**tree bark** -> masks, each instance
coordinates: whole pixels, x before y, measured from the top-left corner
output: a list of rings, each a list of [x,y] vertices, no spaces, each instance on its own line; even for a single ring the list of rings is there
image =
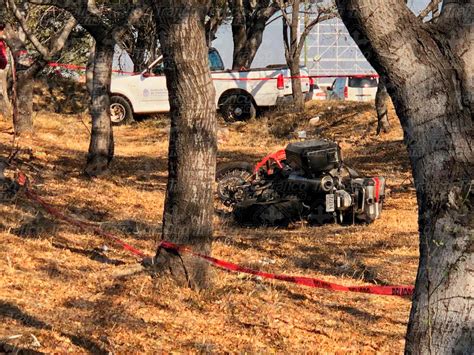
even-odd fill
[[[111,80],[114,51],[114,41],[109,41],[105,40],[96,42],[93,72],[91,106],[92,125],[90,146],[85,173],[91,177],[98,176],[106,172],[114,154],[114,147],[113,132],[110,117],[110,99],[109,95]]]
[[[130,57],[134,65],[134,72],[141,72],[146,69],[149,64],[154,60],[155,60],[158,53],[157,48],[158,37],[155,24],[151,14],[147,12],[140,23],[137,23],[134,27],[137,33],[131,50]]]
[[[16,97],[15,99],[16,113],[13,117],[13,122],[15,134],[18,136],[33,133],[33,119],[32,115],[33,111],[33,95],[34,75],[29,75],[27,70],[23,70],[21,71],[17,71],[16,76]]]
[[[19,30],[8,24],[5,28],[5,38],[12,55],[14,61],[12,70],[15,76],[14,83],[17,96],[13,98],[14,105],[13,109],[15,113],[13,116],[13,125],[16,136],[33,133],[33,121],[32,117],[33,105],[33,85],[34,77],[40,69],[36,64],[32,66],[32,62],[28,55],[24,41],[20,37]]]
[[[249,32],[241,29],[242,25],[234,25],[235,18],[232,25],[234,46],[232,70],[239,70],[243,68],[249,69],[250,68],[261,45],[263,40],[263,33],[265,29],[265,23],[264,19],[257,20],[250,29]]]
[[[8,67],[3,70],[0,70],[0,112],[5,118],[10,117],[11,117],[11,106],[8,93]]]
[[[380,76],[376,95],[375,102],[378,122],[377,129],[377,136],[382,132],[387,134],[390,130],[390,124],[388,118],[388,112],[387,101],[389,97],[386,86],[384,78]]]
[[[300,52],[298,51],[299,43],[300,39],[298,38],[299,16],[300,0],[294,0],[292,3],[292,12],[290,28],[290,57],[289,65],[292,79],[292,94],[293,98],[294,106],[297,111],[304,111],[304,99],[302,91],[300,73]]]
[[[92,177],[98,176],[106,172],[114,154],[114,147],[113,132],[110,117],[110,97],[109,95],[111,82],[112,68],[115,42],[109,38],[102,40],[96,40],[93,74],[92,86],[91,109],[92,123],[91,138],[85,173]]]
[[[233,54],[233,60],[232,69],[235,70],[247,69],[251,67],[253,61],[263,41],[263,35],[267,22],[278,10],[277,6],[271,2],[256,9],[252,9],[251,2],[247,3],[242,0],[233,0],[229,2],[231,8],[233,20],[232,21],[232,31],[234,47]]]
[[[92,40],[92,46],[91,46],[88,58],[85,75],[86,77],[86,87],[88,92],[90,96],[92,99],[93,89],[94,65],[95,61],[95,55],[96,47],[95,40]]]
[[[300,61],[301,47],[299,44],[300,39],[298,37],[299,15],[297,11],[295,15],[294,8],[299,9],[300,5],[300,0],[295,0],[290,4],[285,5],[287,6],[291,5],[292,9],[291,19],[287,14],[287,7],[282,7],[283,35],[283,40],[285,48],[285,57],[290,71],[292,86],[292,93],[294,109],[297,111],[304,111],[304,99],[302,91],[300,73]]]
[[[168,170],[169,172],[163,222],[163,239],[191,246],[195,251],[206,254],[210,254],[212,241],[213,201],[213,188],[215,176],[217,142],[216,137],[216,118],[215,91],[211,78],[208,62],[208,49],[206,45],[204,23],[205,12],[198,1],[168,1],[160,2],[161,6],[155,5],[155,11],[161,47],[164,56],[165,72],[169,94],[171,123]],[[209,284],[208,263],[183,256],[183,259],[159,251],[156,257],[156,263],[161,266],[169,267],[178,280],[185,281],[193,287],[204,288]]]
[[[61,32],[56,35],[51,37],[48,48],[43,45],[28,27],[27,21],[22,12],[17,7],[14,1],[10,0],[8,4],[9,11],[14,15],[17,21],[15,26],[8,24],[5,28],[6,41],[13,55],[14,61],[12,70],[14,75],[14,91],[17,96],[13,98],[15,104],[13,118],[13,123],[16,135],[19,135],[33,132],[33,121],[32,117],[33,107],[33,90],[34,80],[36,76],[47,63],[47,61],[57,55],[63,48],[71,32],[76,26],[76,22],[72,17],[66,22]],[[26,45],[26,39],[29,40],[40,54],[40,58],[33,59],[28,52]]]
[[[291,76],[293,101],[294,107],[297,112],[300,112],[304,110],[304,104],[305,102],[302,90],[302,87],[299,58],[295,61],[290,62],[290,67],[289,65]]]
[[[407,334],[406,354],[466,354],[472,352],[474,315],[473,308],[474,282],[473,264],[474,202],[473,188],[474,172],[473,120],[472,107],[473,46],[469,38],[470,25],[466,25],[465,19],[473,19],[472,6],[463,0],[451,0],[443,9],[438,22],[424,25],[400,0],[379,0],[376,4],[369,0],[337,0],[340,14],[350,33],[375,69],[382,75],[386,75],[391,84],[388,88],[404,131],[416,187],[419,210],[420,258],[416,286]]]

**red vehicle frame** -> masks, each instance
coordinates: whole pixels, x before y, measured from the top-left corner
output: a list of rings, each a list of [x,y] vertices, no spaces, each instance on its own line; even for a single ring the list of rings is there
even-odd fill
[[[280,150],[276,152],[268,155],[264,158],[258,163],[256,165],[254,169],[254,174],[257,176],[261,168],[265,167],[267,171],[268,175],[273,173],[271,166],[274,162],[281,170],[283,167],[282,161],[286,159],[286,154],[285,150]]]

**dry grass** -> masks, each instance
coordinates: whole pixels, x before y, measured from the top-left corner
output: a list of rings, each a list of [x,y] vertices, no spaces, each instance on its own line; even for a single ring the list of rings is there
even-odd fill
[[[0,352],[24,349],[43,352],[103,353],[154,353],[159,351],[214,352],[402,353],[410,305],[407,299],[358,294],[335,293],[278,282],[271,282],[215,270],[214,288],[198,293],[178,287],[167,277],[152,278],[144,273],[121,280],[113,276],[115,272],[134,263],[134,258],[112,247],[108,241],[52,220],[20,196],[15,201],[0,203]],[[369,105],[318,103],[310,106],[305,117],[289,114],[267,113],[261,120],[242,125],[233,125],[220,131],[220,160],[257,160],[266,153],[283,147],[296,130],[306,128],[309,134],[334,138],[341,142],[347,160],[365,173],[388,176],[389,194],[382,219],[369,226],[328,226],[311,228],[301,224],[285,229],[241,229],[228,218],[215,216],[214,256],[268,271],[312,276],[344,284],[410,284],[414,282],[418,255],[416,201],[409,179],[410,173],[401,130],[395,120],[393,133],[380,137],[375,137],[375,114]],[[109,176],[91,182],[80,175],[88,145],[88,134],[79,117],[39,113],[36,118],[36,136],[20,144],[31,147],[32,153],[22,155],[30,164],[24,168],[33,173],[40,194],[69,214],[97,222],[137,246],[152,253],[159,233],[166,179],[167,130],[163,121],[145,121],[135,125],[116,129],[116,159]],[[1,156],[6,155],[10,145],[10,135],[0,134]],[[321,117],[319,127],[306,127],[307,117]],[[292,127],[283,133],[275,131],[288,122]],[[0,131],[5,131],[10,125],[0,120]],[[104,244],[111,248],[104,252]]]

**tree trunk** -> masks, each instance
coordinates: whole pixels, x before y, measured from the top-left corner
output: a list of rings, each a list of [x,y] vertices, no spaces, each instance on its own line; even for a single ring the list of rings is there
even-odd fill
[[[249,56],[247,52],[246,46],[247,40],[247,27],[246,22],[245,11],[242,0],[235,0],[231,2],[232,4],[232,27],[233,45],[234,43],[233,52],[233,59],[232,70],[238,70],[249,67]]]
[[[92,98],[93,90],[94,64],[95,62],[95,53],[96,49],[95,40],[92,40],[92,46],[91,46],[88,58],[85,75],[86,77],[86,87],[89,94],[90,98]]]
[[[417,192],[419,211],[420,245],[420,260],[407,335],[406,354],[466,354],[472,352],[474,315],[473,309],[474,281],[473,265],[474,205],[473,185],[474,177],[474,159],[472,105],[472,65],[473,48],[469,36],[470,26],[464,25],[463,18],[472,18],[467,2],[463,0],[451,0],[440,16],[440,21],[433,24],[424,24],[399,0],[379,0],[376,4],[369,0],[337,0],[339,11],[352,36],[375,69],[382,75],[386,75],[391,84],[388,88],[404,130]]]
[[[110,116],[110,89],[113,59],[114,53],[114,41],[110,39],[96,42],[93,72],[91,106],[90,110],[92,118],[92,125],[91,138],[86,168],[85,173],[93,178],[106,172],[114,154],[114,146],[113,133]]]
[[[258,10],[245,8],[253,5],[245,4],[243,0],[233,0],[228,2],[232,12],[232,31],[234,47],[233,54],[233,59],[232,70],[239,70],[243,68],[249,69],[263,41],[263,34],[268,20],[278,11],[278,7],[271,3],[266,7],[260,8]],[[252,13],[247,13],[247,11],[256,11]]]
[[[216,163],[216,119],[215,90],[211,79],[208,61],[208,49],[206,45],[204,25],[205,12],[197,1],[175,2],[168,0],[160,3],[166,3],[166,7],[154,6],[162,51],[164,56],[165,72],[169,94],[171,123],[168,169],[169,173],[163,221],[163,239],[191,246],[193,250],[206,254],[210,254],[212,241],[213,201],[213,191]],[[206,262],[183,256],[183,259],[158,251],[156,261],[159,266],[169,267],[179,280],[184,280],[193,287],[204,288],[209,282],[208,267]],[[175,10],[169,12],[170,7]]]
[[[295,110],[299,112],[303,111],[305,102],[302,90],[302,85],[300,75],[301,77],[299,62],[299,58],[296,58],[296,61],[290,63],[290,67],[292,87],[292,93],[294,105]]]
[[[5,118],[10,117],[11,117],[11,106],[8,93],[8,66],[5,70],[0,70],[0,112]]]
[[[387,134],[390,130],[390,124],[388,118],[388,112],[387,101],[389,97],[383,77],[380,76],[376,95],[375,102],[378,121],[377,132],[377,136],[382,132]]]
[[[33,111],[33,94],[34,76],[28,74],[28,70],[23,70],[21,71],[17,71],[16,76],[16,99],[15,97],[16,114],[13,116],[14,120],[13,122],[15,134],[19,136],[25,134],[29,134],[33,132],[33,119],[32,115]]]
[[[250,68],[261,45],[263,40],[263,33],[265,29],[265,21],[259,20],[252,25],[250,29],[250,33],[245,33],[244,36],[239,29],[235,34],[233,31],[234,48],[232,70],[239,70],[243,68],[249,69]],[[234,32],[234,24],[232,27]]]
[[[15,86],[16,96],[11,99],[14,105],[13,109],[15,113],[13,116],[13,123],[15,134],[18,135],[28,134],[33,132],[33,121],[32,117],[33,105],[33,81],[34,77],[40,69],[37,65],[33,64],[31,59],[28,54],[24,41],[20,37],[18,29],[8,24],[5,28],[5,33],[6,41],[12,54],[13,60],[14,61],[12,70],[14,74],[14,78],[13,85]]]
[[[286,47],[285,52],[287,63],[291,72],[292,90],[293,101],[295,110],[299,112],[304,111],[304,99],[302,91],[300,73],[300,57],[301,51],[298,50],[300,38],[298,38],[299,17],[300,1],[296,0],[292,2],[292,8],[291,23],[288,24],[286,17],[283,17],[284,27],[283,25],[284,37],[284,42]],[[288,28],[289,26],[290,37],[288,41]],[[287,11],[286,7],[283,11]],[[295,9],[299,9],[296,12]]]

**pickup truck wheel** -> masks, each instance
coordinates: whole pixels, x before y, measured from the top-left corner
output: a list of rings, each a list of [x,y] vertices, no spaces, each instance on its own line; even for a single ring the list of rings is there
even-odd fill
[[[246,121],[252,119],[256,117],[256,109],[252,99],[249,95],[239,94],[232,94],[222,98],[221,101],[220,110],[223,117],[226,122]]]
[[[134,121],[133,111],[130,104],[127,99],[120,96],[111,96],[110,103],[111,121],[113,125],[117,125],[128,124],[135,122]]]

